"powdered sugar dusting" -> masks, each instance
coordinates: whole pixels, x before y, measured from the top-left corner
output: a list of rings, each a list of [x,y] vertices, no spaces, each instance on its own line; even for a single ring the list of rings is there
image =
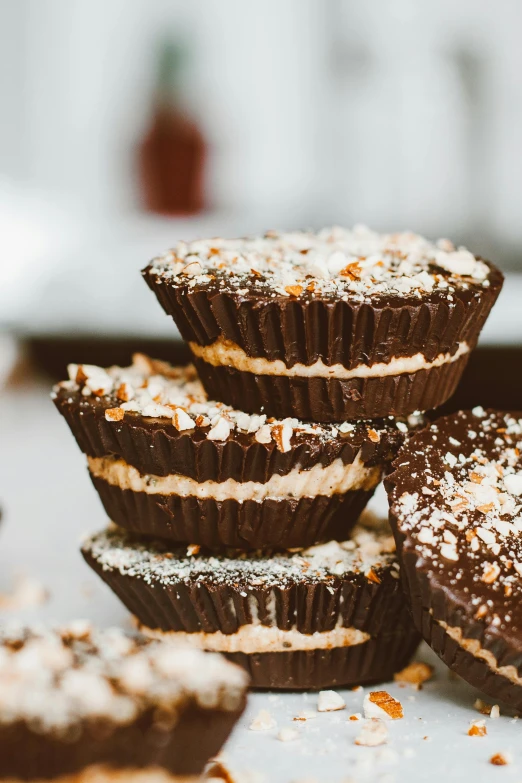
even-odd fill
[[[253,292],[296,298],[324,295],[359,301],[381,296],[420,297],[435,290],[450,292],[474,285],[488,287],[490,268],[463,247],[456,248],[447,238],[434,243],[414,233],[379,234],[362,225],[350,230],[338,227],[326,228],[316,233],[307,231],[283,233],[269,232],[262,237],[233,239],[216,238],[179,243],[171,250],[153,261],[149,272],[169,284],[191,288],[210,285],[219,280],[219,286],[239,294]]]

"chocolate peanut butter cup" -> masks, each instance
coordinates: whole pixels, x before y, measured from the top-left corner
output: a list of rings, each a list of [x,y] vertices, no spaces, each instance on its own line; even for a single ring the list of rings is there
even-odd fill
[[[60,629],[1,629],[0,634],[0,779],[8,782],[57,780],[67,783],[183,783],[196,782],[209,759],[218,752],[244,709],[248,679],[243,671],[216,655],[207,655],[196,650],[180,650],[176,645],[152,641],[126,634],[116,628],[97,632],[82,621]]]
[[[86,561],[114,591],[137,620],[142,631],[154,637],[175,639],[202,649],[219,651],[248,670],[255,688],[313,689],[342,685],[353,685],[386,680],[407,663],[420,639],[411,622],[407,605],[399,583],[395,547],[389,528],[358,525],[351,541],[334,542],[294,552],[211,555],[195,547],[172,549],[164,542],[149,542],[114,527],[88,538],[82,549]]]
[[[423,432],[415,435],[401,451],[394,464],[395,470],[386,481],[390,502],[390,518],[398,544],[404,588],[410,600],[415,624],[427,642],[448,666],[476,688],[521,710],[522,703],[522,414],[476,409],[439,419]]]
[[[131,368],[70,366],[70,380],[56,385],[53,395],[56,406],[67,421],[82,451],[87,455],[90,475],[110,518],[119,525],[138,533],[220,550],[227,547],[250,549],[308,546],[321,541],[346,538],[410,429],[420,424],[417,417],[407,423],[390,418],[378,421],[323,425],[304,423],[294,419],[275,420],[263,415],[251,415],[208,400],[193,368],[178,368],[137,355]]]
[[[178,244],[169,252],[155,259],[142,273],[167,314],[172,316],[193,353],[198,372],[210,397],[250,412],[324,422],[404,415],[437,407],[452,395],[485,321],[501,289],[503,276],[494,266],[443,239],[434,244],[412,233],[379,235],[360,226],[351,231],[337,227],[318,232],[270,233],[261,238],[228,240],[219,238]]]

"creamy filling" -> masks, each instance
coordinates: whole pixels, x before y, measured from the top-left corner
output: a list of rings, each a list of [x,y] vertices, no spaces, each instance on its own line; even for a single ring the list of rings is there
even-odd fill
[[[298,363],[289,368],[282,360],[269,360],[259,357],[250,357],[235,343],[220,338],[209,346],[202,346],[194,342],[188,343],[195,356],[214,366],[229,366],[239,371],[262,375],[273,375],[291,377],[313,377],[346,380],[353,378],[366,378],[390,376],[427,370],[457,361],[460,357],[468,353],[470,349],[466,342],[459,343],[457,351],[453,355],[449,353],[441,353],[430,363],[421,352],[411,356],[396,357],[387,362],[375,363],[371,365],[361,364],[352,369],[348,369],[341,364],[326,365],[321,359],[310,365]]]
[[[200,777],[174,775],[165,770],[156,767],[134,768],[125,768],[117,769],[103,765],[91,765],[77,772],[52,778],[52,783],[196,783],[200,781]],[[2,783],[51,783],[51,779],[32,779],[23,781],[18,778],[2,778]]]
[[[517,685],[522,685],[522,678],[515,667],[511,665],[505,666],[499,666],[496,658],[490,651],[482,647],[478,640],[464,637],[460,627],[452,627],[441,620],[436,621],[443,627],[447,634],[465,650],[474,656],[486,662],[491,671],[502,676]]]
[[[294,629],[284,630],[274,626],[265,626],[257,623],[242,626],[234,634],[196,632],[192,633],[184,632],[155,630],[139,625],[140,631],[150,637],[154,638],[175,640],[206,651],[250,654],[257,653],[320,650],[354,646],[367,642],[370,638],[369,634],[352,627],[346,628],[338,626],[329,631],[304,634]]]
[[[174,474],[166,476],[143,475],[134,467],[122,460],[110,457],[96,458],[88,457],[88,466],[92,475],[122,489],[149,494],[174,495],[182,497],[194,497],[219,501],[233,499],[239,502],[250,500],[261,502],[267,499],[297,499],[305,497],[330,496],[358,489],[371,490],[379,483],[382,473],[381,466],[366,467],[358,453],[353,463],[346,465],[339,457],[326,467],[317,464],[308,470],[294,469],[285,475],[272,475],[267,482],[239,482],[233,479],[228,479],[222,482],[209,481],[199,482],[185,476]]]

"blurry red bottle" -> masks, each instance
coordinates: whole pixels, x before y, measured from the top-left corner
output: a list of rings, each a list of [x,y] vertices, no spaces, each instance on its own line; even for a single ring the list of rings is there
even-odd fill
[[[139,146],[138,154],[142,199],[147,210],[166,215],[185,215],[199,213],[204,207],[203,179],[206,147],[203,136],[196,124],[186,113],[182,106],[180,84],[184,56],[180,46],[168,41],[161,49],[152,118],[144,138]]]

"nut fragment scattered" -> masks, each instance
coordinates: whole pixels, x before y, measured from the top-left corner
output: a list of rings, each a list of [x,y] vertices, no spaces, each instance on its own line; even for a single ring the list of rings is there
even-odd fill
[[[422,662],[413,662],[400,671],[395,674],[394,679],[396,682],[413,685],[418,689],[420,689],[424,683],[432,678],[434,671],[433,666]]]
[[[376,718],[384,720],[393,720],[402,719],[404,716],[401,703],[385,691],[377,691],[368,693],[365,697],[363,707],[365,718]]]
[[[336,691],[330,690],[323,691],[320,691],[318,697],[318,707],[317,705],[318,712],[327,712],[345,709],[346,704],[343,698]]]
[[[264,731],[272,729],[276,727],[277,723],[268,710],[262,709],[258,714],[252,721],[249,727],[250,730],[255,731]]]
[[[484,720],[475,720],[471,722],[471,723],[467,732],[469,736],[483,736],[487,735],[487,729]]]
[[[296,729],[289,727],[284,727],[278,732],[277,739],[283,742],[289,742],[294,741],[299,738],[299,733]]]
[[[366,721],[362,728],[362,730],[355,740],[355,744],[360,746],[373,747],[381,745],[386,743],[388,738],[388,730],[384,722],[377,718],[372,718]]]
[[[300,713],[292,719],[295,721],[304,721],[314,719],[318,718],[317,717],[317,713],[313,711],[309,710],[304,710],[304,711]]]
[[[495,719],[499,718],[500,716],[500,712],[499,705],[496,704],[491,707],[490,714],[490,718]]]
[[[498,766],[503,766],[509,764],[509,759],[506,754],[496,753],[489,760],[491,764]]]
[[[474,708],[484,715],[490,715],[492,706],[488,704],[481,699],[477,698],[474,703]]]

